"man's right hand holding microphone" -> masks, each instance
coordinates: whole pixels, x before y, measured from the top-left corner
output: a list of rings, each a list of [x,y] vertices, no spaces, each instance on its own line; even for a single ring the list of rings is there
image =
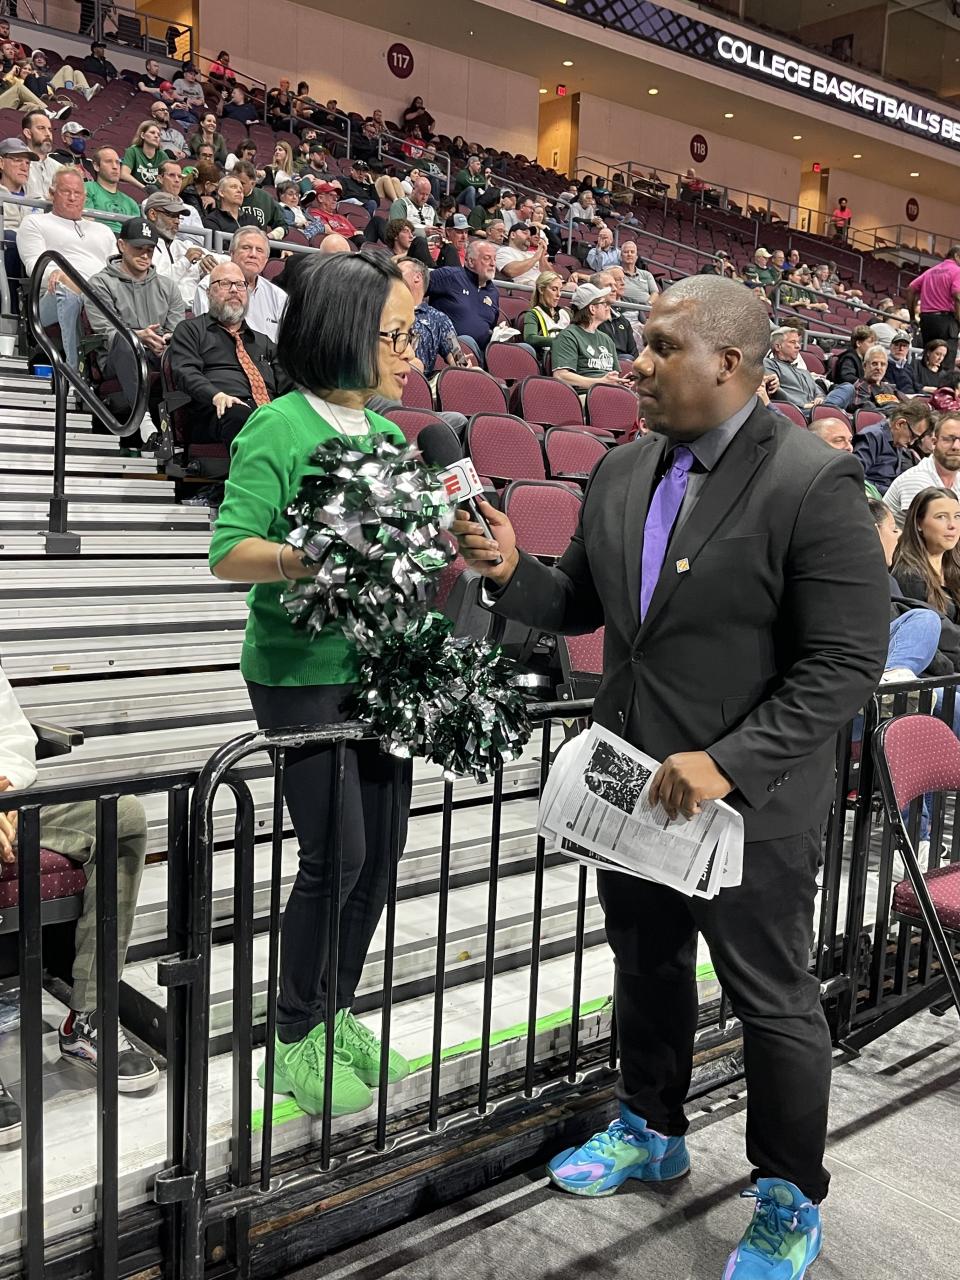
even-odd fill
[[[469,511],[459,507],[451,529],[457,539],[461,555],[469,566],[498,586],[503,588],[509,582],[519,562],[515,532],[508,518],[484,499],[476,498],[477,507],[487,522],[493,538],[488,538],[480,524],[472,520]]]

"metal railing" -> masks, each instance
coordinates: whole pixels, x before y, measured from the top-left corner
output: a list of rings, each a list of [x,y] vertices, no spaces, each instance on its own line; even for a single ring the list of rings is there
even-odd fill
[[[195,60],[194,28],[180,19],[142,11],[131,5],[118,4],[113,0],[84,0],[80,10],[79,35],[103,40],[108,44],[142,52],[145,57],[154,56],[179,60],[185,57]],[[14,7],[12,15],[55,30],[61,29],[62,7],[58,6],[55,13],[48,12],[48,0],[20,0],[19,8]],[[186,47],[180,45],[186,37]]]
[[[495,935],[500,887],[511,868],[501,863],[504,772],[493,776],[487,853],[485,939],[473,966],[482,985],[478,1035],[467,1070],[445,1060],[443,1026],[450,990],[448,901],[453,875],[454,823],[464,796],[448,779],[442,786],[433,977],[419,988],[433,1004],[428,1053],[407,1094],[386,1082],[395,980],[399,800],[394,800],[380,995],[380,1090],[369,1124],[339,1134],[332,1122],[332,1054],[335,995],[326,1004],[327,1085],[316,1127],[285,1134],[282,1165],[277,1162],[272,1094],[285,820],[282,791],[289,753],[307,746],[334,753],[330,810],[334,838],[323,909],[329,926],[328,992],[335,992],[345,754],[369,733],[364,723],[304,726],[245,734],[221,747],[202,770],[8,792],[3,806],[20,812],[19,877],[24,1203],[22,1265],[26,1280],[41,1280],[47,1251],[44,1225],[41,930],[49,904],[40,904],[40,853],[43,806],[75,799],[96,803],[98,959],[101,1071],[98,1076],[98,1190],[94,1238],[57,1239],[57,1259],[92,1249],[92,1273],[106,1280],[146,1267],[163,1280],[201,1280],[210,1265],[245,1278],[324,1251],[327,1241],[363,1234],[358,1197],[381,1225],[402,1217],[414,1188],[456,1195],[462,1148],[471,1147],[469,1185],[539,1151],[606,1119],[613,1105],[617,1047],[609,999],[584,1003],[583,950],[602,941],[591,924],[588,870],[578,867],[566,949],[571,958],[569,1008],[545,1030],[538,1019],[541,965],[558,951],[545,937],[545,886],[559,859],[538,838],[532,851],[533,901],[521,963],[528,968],[527,1022],[497,1049],[492,1028],[498,959]],[[925,930],[892,913],[892,889],[900,873],[889,825],[878,808],[870,744],[880,719],[909,710],[929,711],[954,724],[958,675],[885,686],[838,736],[834,803],[827,828],[812,960],[835,1044],[851,1054],[901,1020],[947,999],[947,986]],[[158,962],[158,981],[168,993],[159,1042],[166,1055],[167,1137],[163,1170],[155,1180],[152,1224],[144,1235],[144,1209],[120,1213],[117,1172],[119,1119],[115,1084],[119,968],[115,908],[118,797],[167,793],[167,957]],[[208,1169],[211,958],[220,941],[232,941],[230,1150],[218,1118],[218,1164]],[[693,1097],[742,1077],[739,1025],[715,989],[701,1003]],[[530,705],[539,732],[538,790],[543,788],[558,739],[590,717],[590,699]],[[271,823],[267,895],[254,867],[256,827],[250,764],[256,753],[271,755],[268,811]],[[929,805],[931,867],[960,860],[960,794]],[[212,916],[214,851],[232,860],[232,923]],[[265,1004],[254,1004],[253,945],[257,917],[267,930]],[[264,1109],[253,1112],[253,1047],[266,1041]],[[917,840],[924,803],[912,804],[907,827]],[[233,816],[214,809],[224,787],[235,799]]]
[[[26,290],[26,317],[31,334],[51,365],[55,402],[53,475],[45,548],[48,553],[75,554],[80,551],[80,536],[69,531],[68,504],[66,493],[67,399],[69,387],[95,417],[117,436],[126,436],[138,428],[145,414],[149,390],[149,379],[145,354],[139,339],[124,323],[110,305],[92,290],[87,282],[61,254],[47,249],[36,261]],[[127,419],[121,424],[109,408],[66,360],[46,330],[40,316],[40,299],[45,290],[43,276],[49,266],[67,278],[74,291],[91,303],[104,315],[116,332],[114,340],[122,342],[131,349],[137,366],[137,393]]]

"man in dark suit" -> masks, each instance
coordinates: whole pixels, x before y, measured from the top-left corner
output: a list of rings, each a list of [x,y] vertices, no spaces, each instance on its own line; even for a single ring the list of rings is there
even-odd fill
[[[706,902],[618,872],[597,874],[607,934],[617,962],[615,1001],[620,1047],[620,1118],[585,1146],[559,1154],[548,1167],[554,1183],[581,1195],[608,1194],[629,1177],[662,1182],[688,1171],[683,1102],[689,1087],[697,1012],[697,932],[705,936],[720,981],[742,1025],[748,1088],[747,1153],[754,1166],[756,1212],[725,1273],[725,1280],[799,1280],[820,1250],[819,1210],[829,1179],[823,1164],[831,1070],[830,1037],[809,962],[820,838],[832,795],[835,733],[870,696],[883,669],[889,631],[887,577],[856,462],[763,408],[756,396],[770,332],[765,310],[749,291],[723,278],[699,276],[679,282],[657,297],[645,328],[646,346],[634,366],[641,411],[653,434],[608,453],[592,474],[576,535],[555,569],[519,551],[508,519],[484,505],[494,542],[462,512],[454,525],[464,558],[485,575],[494,610],[531,626],[577,635],[605,626],[604,668],[594,719],[662,762],[652,793],[671,818],[696,813],[705,800],[724,798],[744,815],[743,883]]]

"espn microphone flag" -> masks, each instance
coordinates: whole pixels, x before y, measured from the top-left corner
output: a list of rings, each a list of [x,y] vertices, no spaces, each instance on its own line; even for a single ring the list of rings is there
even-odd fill
[[[444,487],[447,498],[452,502],[463,501],[483,494],[483,487],[471,458],[462,458],[454,463],[447,469],[439,473],[439,478]]]

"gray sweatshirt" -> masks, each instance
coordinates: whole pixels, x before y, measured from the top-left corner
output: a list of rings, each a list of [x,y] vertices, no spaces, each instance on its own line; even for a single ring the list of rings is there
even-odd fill
[[[158,326],[161,333],[171,332],[185,317],[185,306],[176,282],[168,277],[159,275],[152,266],[143,280],[135,280],[122,269],[121,258],[110,259],[106,267],[91,277],[88,283],[116,312],[124,323],[134,330],[144,329],[152,324]],[[100,309],[89,303],[85,303],[85,313],[93,332],[112,341],[116,335],[116,330]]]

